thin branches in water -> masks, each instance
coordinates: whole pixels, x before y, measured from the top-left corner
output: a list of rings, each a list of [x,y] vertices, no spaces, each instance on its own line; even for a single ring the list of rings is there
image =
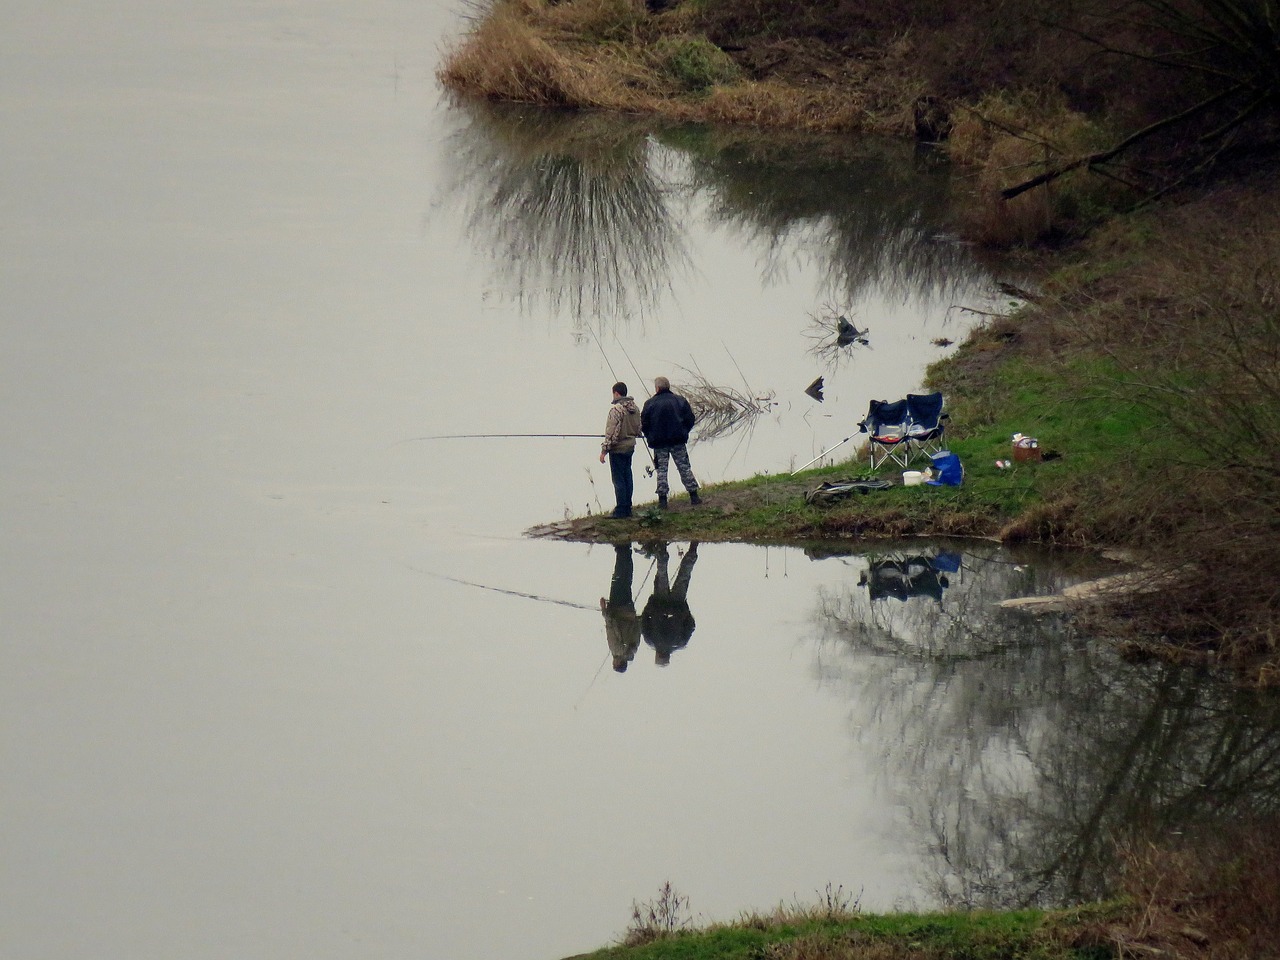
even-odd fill
[[[859,329],[855,321],[849,318],[850,310],[843,310],[829,302],[823,305],[820,313],[810,314],[811,322],[804,335],[814,342],[807,353],[823,362],[830,370],[834,370],[858,348],[871,348],[868,337],[869,328]]]

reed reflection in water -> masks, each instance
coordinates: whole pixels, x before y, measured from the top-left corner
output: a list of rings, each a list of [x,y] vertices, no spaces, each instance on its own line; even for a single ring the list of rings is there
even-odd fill
[[[876,590],[874,572],[883,557],[870,559],[861,585],[821,594],[816,612],[823,679],[848,688],[855,737],[881,751],[884,788],[894,792],[925,841],[932,888],[939,903],[950,906],[1059,905],[1108,895],[1116,844],[1126,839],[1213,827],[1216,823],[1276,812],[1280,805],[1280,707],[1201,672],[1154,664],[1125,664],[1114,649],[1078,636],[1060,619],[1032,621],[995,607],[995,601],[1012,595],[1042,593],[1060,586],[1039,567],[1022,566],[994,547],[964,550],[962,566],[941,585],[918,547],[912,548],[917,572],[906,589]],[[913,555],[905,551],[888,559],[910,573]]]
[[[500,277],[520,301],[570,313],[575,321],[594,316],[613,318],[649,313],[669,285],[671,272],[687,268],[688,257],[658,179],[652,174],[648,130],[639,120],[600,114],[515,107],[468,101],[460,104],[455,116],[462,124],[451,137],[455,165],[451,189],[469,204],[468,225],[474,245],[495,253]]]
[[[816,265],[822,279],[819,297],[851,305],[874,292],[897,302],[911,297],[942,304],[989,281],[988,269],[946,231],[950,199],[950,176],[946,168],[908,143],[663,125],[641,118],[459,101],[454,112],[452,195],[468,208],[468,228],[475,247],[493,251],[499,276],[519,302],[569,311],[578,323],[588,316],[617,321],[654,312],[677,279],[692,272],[686,236],[695,217],[731,232],[733,245],[757,249],[765,285],[786,283],[790,266]]]

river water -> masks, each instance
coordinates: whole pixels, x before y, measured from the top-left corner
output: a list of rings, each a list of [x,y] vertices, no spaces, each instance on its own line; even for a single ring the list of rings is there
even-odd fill
[[[854,433],[869,400],[905,394],[977,317],[1003,305],[992,275],[946,232],[947,171],[903,145],[777,138],[447,102],[432,77],[441,48],[464,22],[458,10],[411,1],[45,4],[5,0],[1,24],[0,365],[3,533],[0,543],[0,954],[16,958],[554,958],[610,942],[666,880],[689,899],[689,917],[720,920],[837,890],[870,907],[1069,902],[1104,890],[1111,838],[1139,826],[1170,832],[1276,805],[1275,711],[1205,676],[1131,663],[1060,626],[998,613],[995,599],[1051,590],[1097,571],[1068,558],[1015,555],[985,543],[883,544],[841,549],[639,543],[624,551],[525,539],[528,526],[609,505],[609,482],[590,439],[418,440],[446,433],[598,433],[613,380],[702,379],[764,399],[765,412],[734,434],[690,448],[703,482],[792,469]],[[624,673],[613,669],[600,600],[630,596],[639,616],[669,586],[682,628],[674,639],[641,640]],[[868,345],[829,352],[823,324],[842,312],[868,331]],[[803,389],[824,375],[821,405]]]

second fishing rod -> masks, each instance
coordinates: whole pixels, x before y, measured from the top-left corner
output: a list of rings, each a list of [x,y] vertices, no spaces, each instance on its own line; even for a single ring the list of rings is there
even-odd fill
[[[615,381],[619,383],[623,382],[614,369],[608,356],[599,338],[594,329],[589,327],[588,329]],[[639,372],[631,358],[619,339],[615,335],[615,339],[644,390],[648,399],[652,395],[645,384],[646,382]],[[647,476],[652,476],[656,471],[656,463],[647,442],[642,435],[636,439],[643,440],[643,446],[646,452],[650,464],[646,471]]]

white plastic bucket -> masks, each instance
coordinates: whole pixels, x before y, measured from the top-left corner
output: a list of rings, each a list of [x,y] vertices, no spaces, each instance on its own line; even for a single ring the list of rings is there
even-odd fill
[[[906,471],[902,475],[903,485],[908,486],[921,485],[924,481],[924,474],[919,471]]]

